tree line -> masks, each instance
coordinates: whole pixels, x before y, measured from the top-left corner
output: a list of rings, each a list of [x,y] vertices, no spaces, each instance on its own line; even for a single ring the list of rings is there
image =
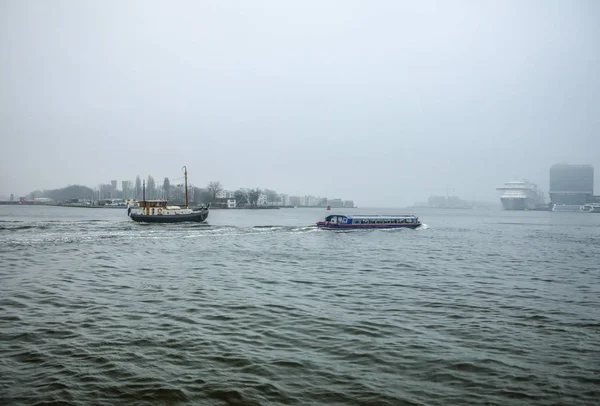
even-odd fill
[[[97,202],[113,199],[133,199],[140,200],[144,198],[144,194],[142,178],[138,174],[134,182],[128,181],[122,182],[122,190],[114,189],[111,184],[100,184],[95,190],[86,186],[76,185],[70,185],[64,188],[43,191],[37,190],[28,194],[26,198],[31,199],[43,197],[59,201],[86,200]],[[185,200],[185,191],[183,183],[171,184],[170,178],[166,177],[159,186],[150,174],[145,181],[145,200],[165,199],[175,204],[183,204]],[[280,195],[272,189],[248,188],[241,188],[232,193],[238,207],[257,206],[261,195],[266,195],[266,203],[271,205],[280,201]],[[208,204],[221,203],[218,197],[224,189],[220,181],[211,181],[203,188],[188,185],[188,199],[193,204]]]

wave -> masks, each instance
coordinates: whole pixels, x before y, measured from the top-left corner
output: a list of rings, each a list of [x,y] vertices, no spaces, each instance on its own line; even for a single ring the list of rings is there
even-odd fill
[[[48,225],[17,225],[13,226],[0,226],[0,231],[16,231],[33,229],[37,229],[44,230],[50,228],[50,226]]]

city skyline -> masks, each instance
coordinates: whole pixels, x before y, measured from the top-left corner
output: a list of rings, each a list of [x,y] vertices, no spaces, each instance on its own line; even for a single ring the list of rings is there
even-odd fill
[[[420,200],[418,199],[411,201],[406,205],[417,204],[424,204],[421,202],[430,200],[432,197],[443,196],[457,198],[461,200],[473,202],[485,202],[490,203],[498,199],[479,199],[472,196],[468,196],[457,193],[457,189],[447,187],[443,193],[437,192],[432,192]],[[101,183],[95,186],[83,185],[97,191],[102,188],[113,187],[113,181],[116,187],[115,190],[124,190],[123,187],[127,182],[132,188],[136,181],[128,180],[116,180],[112,179],[107,183]],[[591,168],[591,183],[592,187],[598,180],[598,177],[593,177],[594,169],[593,165],[587,164],[568,164],[565,162],[557,162],[550,166],[548,173],[550,174],[554,167],[563,165],[572,166],[581,166]],[[321,195],[317,195],[313,193],[288,193],[284,191],[276,193],[288,196],[299,197],[317,197],[321,198]],[[551,188],[550,184],[551,180],[549,175],[548,180],[549,185],[546,189],[538,185],[546,200],[551,200]],[[232,193],[236,190],[245,190],[252,189],[255,187],[240,187],[236,188],[226,188]],[[206,186],[198,186],[190,181],[189,186],[206,190]],[[35,191],[39,191],[63,188],[71,184],[56,188],[36,189]],[[529,180],[524,177],[513,176],[513,180]],[[183,181],[183,176],[178,175],[172,180],[179,181]],[[22,196],[30,195],[33,191],[21,195],[12,193],[9,195]],[[8,200],[6,195],[0,192],[0,199]],[[164,178],[159,178],[160,182],[157,182],[158,187],[162,187],[162,182]],[[331,199],[340,199],[339,197],[332,197],[325,195],[324,198]],[[153,175],[149,175],[146,178],[142,178],[138,175],[144,182]],[[341,198],[342,200],[357,201],[354,199],[350,199]],[[592,193],[599,190],[600,188],[593,188]],[[267,190],[274,190],[270,188],[260,188],[258,189]],[[122,185],[122,189],[118,189],[118,185]],[[372,205],[369,207],[378,207]],[[170,181],[172,179],[167,177]]]

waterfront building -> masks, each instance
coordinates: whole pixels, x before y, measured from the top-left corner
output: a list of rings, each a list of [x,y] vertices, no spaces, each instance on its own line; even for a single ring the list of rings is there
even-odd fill
[[[289,199],[289,205],[294,206],[301,206],[302,204],[302,198],[299,196],[290,196]]]
[[[287,206],[289,206],[290,205],[289,196],[286,194],[283,193],[279,195],[280,197],[280,205]]]
[[[581,205],[593,201],[594,172],[592,165],[573,165],[561,163],[553,165],[550,169],[550,189],[549,193],[552,204]]]
[[[122,193],[124,198],[133,198],[134,193],[133,182],[131,181],[126,180],[121,182],[122,184]]]
[[[343,200],[339,198],[335,198],[333,199],[328,199],[327,204],[329,206],[332,208],[343,208],[344,206]]]
[[[235,191],[226,190],[222,189],[224,190],[221,190],[216,193],[216,198],[223,199],[233,199],[234,197]]]

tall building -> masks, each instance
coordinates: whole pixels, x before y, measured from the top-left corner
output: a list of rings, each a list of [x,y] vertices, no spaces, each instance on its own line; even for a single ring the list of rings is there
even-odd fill
[[[122,188],[123,198],[132,198],[134,193],[133,188],[133,182],[131,181],[122,181]]]
[[[111,180],[111,187],[113,192],[115,192],[117,189],[117,180]]]
[[[340,208],[344,207],[344,205],[342,199],[338,198],[333,198],[335,199],[329,199],[327,200],[327,204],[333,208]]]
[[[549,193],[552,204],[559,204],[579,205],[592,201],[594,181],[593,167],[590,165],[571,165],[562,163],[553,165],[550,169],[550,184]]]

